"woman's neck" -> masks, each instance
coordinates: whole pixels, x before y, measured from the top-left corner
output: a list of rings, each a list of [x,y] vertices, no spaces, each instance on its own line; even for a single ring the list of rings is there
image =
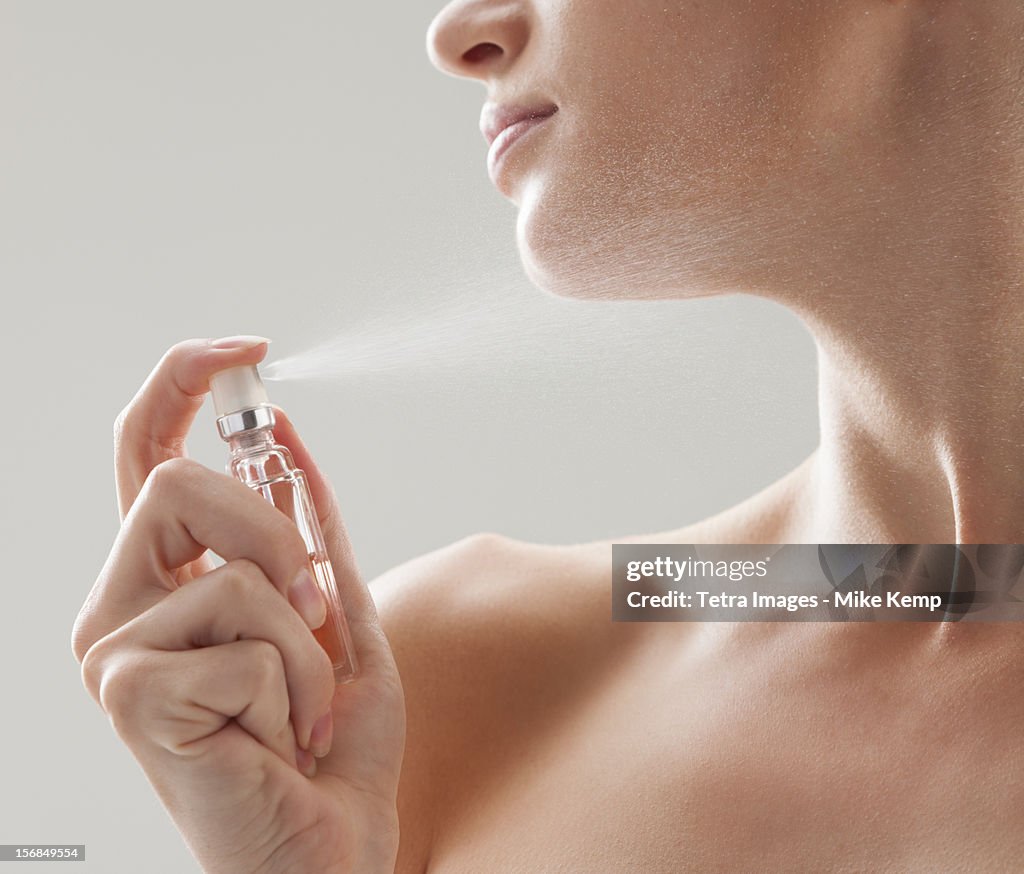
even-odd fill
[[[851,287],[843,304],[833,295],[800,313],[816,340],[819,368],[820,445],[806,481],[817,531],[813,541],[1012,543],[1024,542],[1024,240],[999,252],[996,228],[980,221],[964,248],[975,244],[985,257],[957,251],[954,242],[927,254],[929,270],[914,262],[912,243],[903,253],[906,260],[896,282],[869,293]]]
[[[1020,69],[1019,50],[1013,65],[996,64],[986,87],[973,87],[947,107],[948,90],[921,99],[921,117],[909,121],[883,152],[850,164],[850,174],[836,174],[834,196],[820,196],[802,227],[812,227],[818,244],[801,243],[807,259],[769,295],[796,312],[809,328],[818,347],[821,444],[801,481],[814,519],[812,542],[1024,542],[1024,114],[1019,103],[1019,77],[1006,78],[1006,69]]]

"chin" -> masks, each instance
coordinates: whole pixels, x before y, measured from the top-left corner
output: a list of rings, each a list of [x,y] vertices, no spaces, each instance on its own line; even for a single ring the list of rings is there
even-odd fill
[[[584,193],[546,186],[533,179],[520,193],[517,226],[517,244],[522,265],[530,282],[544,292],[560,298],[587,300],[646,300],[705,297],[737,290],[723,283],[719,270],[709,271],[693,260],[684,227],[660,211],[647,216],[627,210],[621,197],[608,192],[605,196],[591,188]],[[613,212],[598,208],[603,204],[614,204]]]
[[[517,226],[517,244],[521,262],[528,279],[539,289],[557,297],[572,299],[599,299],[643,296],[644,284],[629,266],[630,259],[625,247],[610,240],[609,229],[617,224],[586,207],[582,196],[533,179],[520,192]]]

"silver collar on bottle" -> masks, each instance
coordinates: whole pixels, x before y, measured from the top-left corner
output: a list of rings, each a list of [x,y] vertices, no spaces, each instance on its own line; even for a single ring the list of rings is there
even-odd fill
[[[219,434],[225,440],[242,432],[268,427],[273,427],[276,422],[272,407],[264,404],[256,407],[246,408],[217,418],[216,422]]]

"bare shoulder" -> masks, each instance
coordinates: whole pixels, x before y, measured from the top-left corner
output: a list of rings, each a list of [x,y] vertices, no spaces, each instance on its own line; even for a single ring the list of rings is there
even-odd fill
[[[485,532],[469,536],[395,567],[371,582],[370,587],[379,608],[396,621],[412,613],[420,620],[447,625],[453,611],[467,613],[481,620],[497,611],[509,619],[509,609],[521,614],[539,615],[563,598],[570,597],[574,588],[594,583],[594,575],[606,564],[610,573],[611,541],[568,545],[552,545],[529,543],[493,533]],[[461,628],[460,635],[464,636],[470,629]]]
[[[470,709],[478,710],[500,701],[504,714],[526,719],[541,704],[535,700],[509,701],[510,685],[477,688],[482,682],[513,681],[521,692],[534,672],[551,680],[551,659],[558,654],[564,684],[572,683],[571,667],[563,651],[596,649],[601,645],[592,641],[596,625],[607,626],[610,612],[611,542],[573,545],[533,544],[491,533],[475,534],[393,568],[369,584],[384,630],[393,648],[408,699],[443,703],[447,711],[432,714],[441,722],[464,718]]]
[[[369,584],[402,679],[407,711],[407,739],[398,799],[402,840],[396,874],[423,874],[435,836],[502,781],[503,768],[513,767],[518,753],[577,713],[643,642],[644,623],[615,623],[611,621],[612,544],[617,542],[684,543],[786,542],[781,534],[791,516],[776,509],[792,504],[798,470],[728,511],[676,531],[565,545],[528,543],[492,533],[475,534],[397,566]]]
[[[397,566],[369,584],[402,679],[407,711],[407,739],[398,799],[402,838],[397,874],[423,871],[435,831],[488,790],[488,782],[498,778],[499,763],[508,764],[518,745],[542,732],[571,708],[593,678],[612,659],[617,626],[610,621],[611,545],[600,543],[560,546],[527,543],[491,533],[476,534]]]

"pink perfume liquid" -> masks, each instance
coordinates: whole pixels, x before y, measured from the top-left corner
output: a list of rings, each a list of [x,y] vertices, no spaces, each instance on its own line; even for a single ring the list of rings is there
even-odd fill
[[[304,473],[296,467],[287,448],[276,443],[269,427],[233,435],[230,440],[231,458],[227,471],[253,489],[293,520],[306,545],[314,576],[327,605],[327,615],[324,623],[312,633],[330,658],[336,683],[341,684],[353,681],[358,669],[354,649],[336,581]]]
[[[314,636],[329,656],[333,667],[336,683],[340,684],[350,682],[354,678],[356,671],[356,663],[348,626],[341,604],[332,567],[329,560],[318,560],[314,555],[310,555],[315,577],[320,589],[327,601],[327,617],[323,625],[313,631]]]

